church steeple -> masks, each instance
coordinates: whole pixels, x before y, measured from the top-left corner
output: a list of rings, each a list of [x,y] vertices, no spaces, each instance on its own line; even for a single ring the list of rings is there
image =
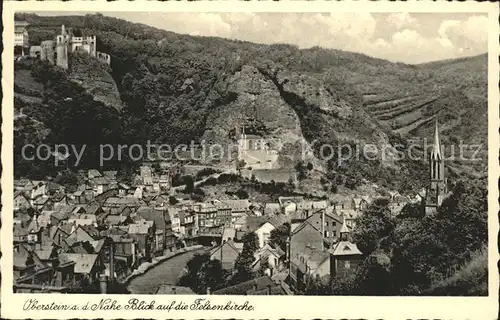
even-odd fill
[[[439,131],[438,122],[436,118],[435,123],[434,141],[433,148],[431,154],[431,159],[436,160],[442,160],[441,149],[441,145],[439,135]]]
[[[340,232],[340,240],[343,241],[348,241],[349,237],[349,233],[350,233],[349,229],[346,223],[346,219],[345,216],[343,216],[343,220],[341,228],[339,234]]]
[[[426,195],[426,213],[431,213],[435,212],[442,202],[447,192],[446,187],[445,172],[443,152],[439,135],[439,127],[437,119],[435,122],[434,141],[430,155],[429,162],[430,183]]]

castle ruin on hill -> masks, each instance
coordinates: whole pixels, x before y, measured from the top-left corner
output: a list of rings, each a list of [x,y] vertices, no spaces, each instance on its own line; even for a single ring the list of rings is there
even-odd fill
[[[69,66],[69,61],[71,53],[79,52],[83,52],[110,66],[111,56],[108,54],[96,51],[96,35],[76,37],[73,33],[72,29],[67,30],[63,24],[61,27],[61,34],[56,36],[55,40],[47,40],[41,42],[40,46],[32,46],[30,49],[30,55],[33,57],[38,57],[43,61],[47,61],[67,70]]]

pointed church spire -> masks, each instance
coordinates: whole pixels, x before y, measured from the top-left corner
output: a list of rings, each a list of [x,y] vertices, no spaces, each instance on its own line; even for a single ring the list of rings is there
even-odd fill
[[[439,135],[439,131],[438,122],[436,118],[435,123],[434,142],[431,154],[431,159],[436,160],[441,160],[442,158],[441,151],[441,147]]]
[[[349,232],[350,232],[348,227],[346,223],[346,218],[344,214],[343,219],[342,226],[340,230],[340,235],[341,241],[347,241],[348,236]]]

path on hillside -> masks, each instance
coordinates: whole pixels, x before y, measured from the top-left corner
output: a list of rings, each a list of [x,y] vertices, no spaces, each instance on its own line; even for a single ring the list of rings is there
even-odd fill
[[[227,170],[219,173],[215,173],[205,177],[205,178],[202,179],[194,182],[194,187],[196,187],[207,181],[208,179],[213,178],[218,179],[221,175],[226,174],[235,174],[237,171],[234,169],[229,169]],[[183,190],[185,187],[185,185],[180,185],[178,186],[172,187],[172,190],[175,192]]]
[[[177,279],[189,260],[197,253],[201,253],[206,249],[200,248],[201,249],[180,254],[164,261],[160,263],[156,266],[150,269],[143,274],[132,279],[128,285],[128,290],[133,294],[155,294],[157,289],[163,284],[176,285]]]

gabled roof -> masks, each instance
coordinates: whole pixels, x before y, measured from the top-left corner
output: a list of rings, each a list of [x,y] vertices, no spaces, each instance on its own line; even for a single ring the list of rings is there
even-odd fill
[[[304,201],[304,197],[299,196],[295,196],[287,197],[281,196],[283,197],[279,197],[278,200],[281,206],[282,206],[288,202],[292,202],[297,204]]]
[[[101,177],[95,177],[93,181],[95,185],[109,185],[111,182],[109,178],[105,176]]]
[[[333,248],[329,250],[330,253],[335,256],[354,255],[362,255],[362,253],[357,247],[357,245],[349,241],[341,241],[336,244],[335,244]]]
[[[225,247],[230,248],[238,253],[242,252],[243,248],[243,243],[239,242],[235,242],[232,240],[224,242],[222,244],[212,249],[210,255],[213,255],[219,251],[222,247],[224,251],[225,249],[226,251]]]
[[[128,232],[130,234],[147,234],[149,231],[150,227],[148,224],[144,223],[134,223],[136,224],[131,224],[127,227],[129,227]]]
[[[143,206],[139,208],[136,212],[137,215],[145,220],[150,221],[154,221],[155,224],[157,228],[162,230],[165,228],[166,222],[166,216],[163,211],[153,209],[153,208]]]
[[[90,169],[89,171],[88,169],[88,175],[90,176],[97,177],[101,177],[102,175],[98,170],[94,169]]]
[[[256,230],[265,223],[269,221],[269,218],[264,216],[247,216],[246,219],[246,226],[245,230],[248,231],[252,232]]]
[[[75,262],[74,271],[76,273],[83,274],[87,274],[91,272],[97,260],[98,256],[98,254],[90,254],[68,253],[62,253],[61,256],[63,256],[68,259],[74,262]]]

